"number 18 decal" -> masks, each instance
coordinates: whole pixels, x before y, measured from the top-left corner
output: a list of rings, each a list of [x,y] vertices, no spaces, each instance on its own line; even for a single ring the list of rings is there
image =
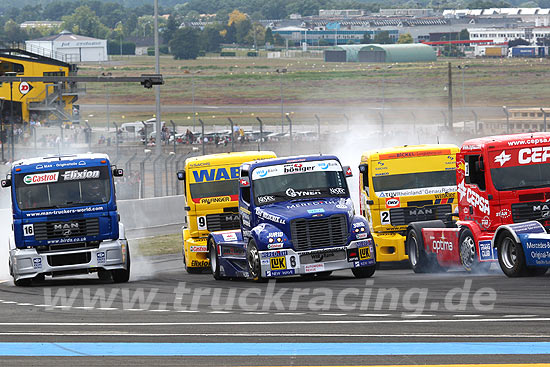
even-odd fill
[[[380,217],[381,223],[382,225],[386,225],[391,224],[390,217],[390,212],[388,211],[381,211],[380,213]]]

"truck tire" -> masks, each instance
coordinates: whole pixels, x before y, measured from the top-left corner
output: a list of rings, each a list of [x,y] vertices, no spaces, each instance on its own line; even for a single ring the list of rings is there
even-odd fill
[[[216,246],[216,245],[211,237],[208,242],[209,257],[210,265],[214,279],[219,280],[224,279],[222,278],[225,278],[220,275],[220,269],[218,256]]]
[[[127,243],[126,248],[127,264],[127,268],[125,269],[120,269],[112,270],[111,273],[112,278],[114,283],[125,283],[129,281],[131,264],[129,245]]]
[[[375,273],[376,269],[376,265],[372,265],[372,266],[353,268],[351,269],[353,274],[356,278],[368,278],[372,276]]]
[[[474,273],[487,272],[490,267],[490,263],[480,262],[479,255],[474,237],[470,229],[467,228],[460,232],[459,243],[459,250],[460,260],[463,266],[466,271]]]
[[[183,257],[183,261],[184,267],[187,273],[190,274],[201,274],[204,270],[206,268],[200,267],[188,267],[187,265],[185,253],[184,253]]]
[[[548,269],[547,267],[527,267],[527,275],[531,277],[536,276],[541,276],[545,275]]]
[[[425,273],[430,272],[430,260],[427,255],[425,251],[422,236],[420,231],[413,227],[414,228],[410,228],[406,238],[406,243],[408,251],[409,261],[411,267],[415,273]]]
[[[254,281],[259,282],[263,282],[268,279],[262,277],[261,272],[261,261],[260,256],[255,240],[251,239],[247,247],[247,258],[248,268],[250,276]]]
[[[524,253],[521,244],[517,243],[514,237],[510,233],[506,233],[499,237],[498,250],[498,258],[500,267],[507,277],[519,277],[527,275],[527,266],[526,268]]]

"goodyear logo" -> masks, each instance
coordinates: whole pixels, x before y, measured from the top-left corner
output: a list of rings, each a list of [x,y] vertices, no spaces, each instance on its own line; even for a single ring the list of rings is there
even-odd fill
[[[224,196],[222,197],[201,198],[200,200],[200,204],[201,204],[222,203],[231,201],[231,197],[227,196]]]
[[[233,167],[226,168],[224,167],[220,168],[206,169],[193,171],[193,175],[196,183],[216,181],[224,180],[239,179],[239,166]]]
[[[359,259],[362,260],[366,260],[371,258],[371,254],[370,247],[362,247],[364,248],[359,248]]]
[[[270,257],[270,262],[271,270],[282,270],[286,269],[286,258],[284,257],[272,257],[271,259]]]

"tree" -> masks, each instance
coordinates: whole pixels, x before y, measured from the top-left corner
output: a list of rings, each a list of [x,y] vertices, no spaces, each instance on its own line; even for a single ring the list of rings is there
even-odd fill
[[[106,38],[110,30],[106,26],[102,24],[98,16],[87,6],[81,6],[75,9],[72,15],[63,17],[63,28],[67,29],[76,34],[98,38]]]
[[[274,44],[278,46],[283,46],[285,45],[285,41],[281,35],[277,33],[274,36]]]
[[[393,44],[394,42],[392,38],[390,37],[389,32],[390,31],[382,31],[378,33],[377,33],[374,38],[374,43],[379,44]]]
[[[205,26],[205,27],[201,33],[200,38],[200,45],[201,50],[208,52],[219,52],[221,48],[221,43],[223,42],[223,38],[222,33],[224,29],[220,23],[216,23]]]
[[[362,39],[360,43],[363,44],[372,44],[373,42],[368,32],[365,32]]]
[[[4,32],[6,41],[11,42],[18,43],[23,42],[26,38],[27,40],[27,35],[25,31],[21,29],[18,23],[11,19],[9,19],[4,25]]]
[[[245,44],[250,45],[264,45],[265,43],[265,33],[266,31],[264,27],[259,23],[254,23],[251,28],[247,35],[244,37]]]
[[[239,44],[247,44],[247,42],[246,37],[251,30],[252,29],[252,25],[251,21],[247,18],[246,19],[240,22],[236,22],[235,24],[236,34],[236,42]]]
[[[265,31],[265,41],[266,45],[268,43],[272,45],[274,44],[274,39],[272,31],[270,27],[268,27]]]
[[[196,59],[200,51],[199,46],[199,34],[195,29],[188,27],[177,29],[177,31],[174,34],[172,39],[169,44],[173,55],[175,59],[182,59],[186,60],[191,59]]]
[[[414,42],[413,38],[410,33],[400,34],[397,43],[400,44],[409,44]]]
[[[466,29],[462,29],[459,34],[459,40],[470,40],[470,36],[468,30]]]
[[[171,40],[174,34],[180,26],[180,22],[178,22],[175,15],[174,14],[170,14],[170,15],[167,22],[166,27],[164,27],[162,34],[163,43],[168,44]]]
[[[243,13],[236,9],[235,8],[229,15],[228,25],[230,26],[234,23],[238,23],[237,24],[244,21],[248,19],[247,15]]]

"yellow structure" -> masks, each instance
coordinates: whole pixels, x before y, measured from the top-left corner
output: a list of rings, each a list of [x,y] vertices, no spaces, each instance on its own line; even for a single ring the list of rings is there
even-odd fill
[[[184,264],[188,273],[199,273],[209,266],[207,247],[207,236],[212,231],[236,229],[240,228],[238,209],[239,168],[242,163],[261,159],[275,158],[277,156],[272,152],[266,151],[262,152],[252,151],[206,155],[187,159],[185,164],[184,177],[184,183],[187,206],[187,228],[182,228]]]
[[[376,247],[377,262],[401,261],[409,259],[405,248],[406,228],[411,221],[446,219],[446,215],[452,213],[457,206],[456,165],[456,154],[459,150],[458,146],[447,144],[401,146],[364,152],[361,158],[359,183],[361,200],[360,204],[361,212],[368,220]]]
[[[13,103],[13,113],[16,121],[28,122],[35,114],[39,121],[46,122],[71,122],[75,119],[73,115],[73,104],[77,99],[80,91],[74,83],[59,83],[23,82],[4,83],[0,85],[1,117],[9,119],[11,107],[9,103]],[[68,76],[76,74],[76,66],[51,58],[18,49],[0,50],[0,75],[5,76],[10,75],[32,77],[55,76]]]

